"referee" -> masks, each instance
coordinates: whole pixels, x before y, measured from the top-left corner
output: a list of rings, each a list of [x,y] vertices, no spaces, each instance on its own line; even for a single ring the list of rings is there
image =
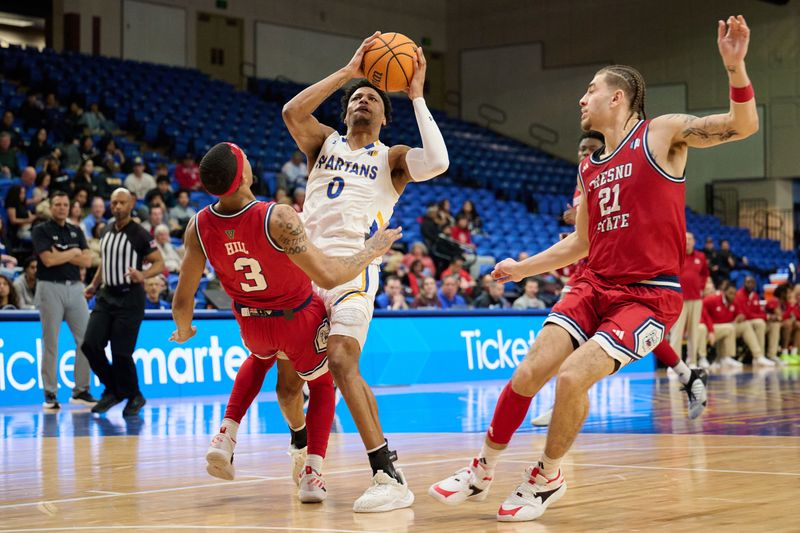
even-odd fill
[[[130,218],[136,198],[126,189],[118,188],[111,195],[111,210],[114,217],[109,223],[101,238],[101,263],[91,283],[84,291],[84,296],[88,299],[101,287],[97,295],[96,305],[90,317],[83,344],[83,349],[93,370],[105,388],[102,397],[91,411],[102,414],[119,402],[128,399],[122,416],[135,416],[146,402],[139,389],[136,367],[132,357],[140,326],[144,316],[145,302],[144,279],[159,275],[165,267],[154,240],[140,225]],[[110,340],[113,365],[109,363],[104,350]],[[143,263],[150,263],[149,269],[142,271]]]
[[[70,203],[68,195],[62,191],[55,191],[50,198],[52,219],[36,226],[32,232],[32,242],[40,264],[36,273],[37,280],[34,304],[39,309],[44,347],[41,368],[45,399],[43,405],[45,409],[54,410],[60,408],[57,396],[58,339],[62,321],[66,321],[75,340],[76,350],[74,373],[75,384],[70,402],[93,406],[98,401],[89,394],[90,382],[89,364],[81,349],[89,317],[88,309],[82,294],[84,287],[80,280],[80,267],[88,267],[91,263],[91,254],[81,228],[67,222]]]

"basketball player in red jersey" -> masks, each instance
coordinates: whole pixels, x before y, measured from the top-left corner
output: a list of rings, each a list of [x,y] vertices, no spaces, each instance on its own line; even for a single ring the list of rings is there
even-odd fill
[[[707,393],[706,389],[707,375],[704,370],[696,369],[694,373],[682,360],[669,343],[667,338],[653,350],[654,356],[662,363],[673,370],[683,386],[682,390],[687,393],[689,402],[688,415],[691,420],[701,415],[707,404]],[[603,135],[594,131],[583,132],[579,143],[578,154],[579,163],[603,147],[604,143]],[[587,264],[585,257],[569,267],[571,271],[569,279],[562,291],[562,298],[580,278]],[[577,184],[573,197],[573,203],[563,215],[565,221],[574,225],[576,208],[580,203],[582,195],[581,187]],[[538,427],[548,426],[551,420],[553,412],[552,408],[532,420],[531,424]]]
[[[618,65],[603,68],[595,75],[580,103],[582,129],[602,132],[607,143],[603,152],[593,154],[580,163],[578,179],[585,196],[578,208],[576,231],[544,252],[520,262],[508,258],[497,265],[492,275],[499,281],[516,280],[567,265],[589,254],[585,274],[555,307],[525,360],[519,365],[500,397],[481,452],[465,469],[431,487],[428,493],[438,500],[454,505],[470,499],[484,500],[500,455],[527,414],[532,398],[551,377],[558,374],[554,411],[543,456],[526,470],[525,480],[501,505],[496,515],[499,521],[524,521],[536,519],[567,491],[560,465],[583,424],[589,408],[588,391],[592,385],[631,361],[643,357],[665,338],[665,331],[678,317],[682,304],[678,275],[685,255],[684,172],[689,147],[705,148],[751,136],[759,127],[753,91],[744,64],[750,32],[742,16],[718,22],[718,48],[729,78],[731,100],[729,112],[701,118],[679,114],[644,120],[645,83],[639,72],[630,67]]]
[[[299,486],[299,496],[302,502],[320,502],[327,495],[321,471],[334,415],[335,399],[332,377],[328,371],[326,351],[329,327],[324,303],[312,291],[310,278],[321,287],[333,287],[354,277],[376,258],[381,257],[401,235],[400,230],[379,229],[359,253],[342,257],[328,257],[308,241],[303,225],[293,207],[257,201],[250,190],[253,180],[251,167],[243,151],[233,143],[219,143],[203,157],[200,166],[201,180],[207,191],[219,197],[218,202],[203,209],[189,222],[185,235],[186,252],[173,305],[173,315],[177,328],[169,340],[183,343],[197,333],[192,321],[195,294],[207,259],[211,263],[226,292],[233,300],[233,309],[244,343],[251,353],[239,369],[220,432],[213,440],[206,457],[210,475],[233,480],[233,453],[239,422],[260,389],[266,372],[278,358],[288,358],[299,376],[309,384],[310,396],[307,419],[308,433],[308,453]]]

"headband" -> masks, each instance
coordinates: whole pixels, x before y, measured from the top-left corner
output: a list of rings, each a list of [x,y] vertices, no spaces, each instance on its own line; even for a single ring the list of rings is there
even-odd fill
[[[238,189],[241,183],[244,163],[244,154],[240,147],[233,143],[226,142],[236,159],[237,169],[233,180],[229,188],[219,195],[214,195],[220,197],[229,195]]]

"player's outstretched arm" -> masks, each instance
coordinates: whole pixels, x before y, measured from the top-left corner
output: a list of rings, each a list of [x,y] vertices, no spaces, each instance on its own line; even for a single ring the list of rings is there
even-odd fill
[[[287,128],[298,146],[306,155],[311,167],[325,139],[336,130],[328,126],[321,124],[312,114],[327,98],[353,78],[363,78],[362,65],[364,53],[371,45],[375,38],[381,34],[376,31],[373,35],[364,40],[347,65],[320,81],[310,86],[299,93],[283,106],[282,115]]]
[[[576,230],[546,250],[519,262],[510,258],[504,260],[497,264],[491,274],[494,279],[501,282],[512,281],[517,282],[527,277],[542,274],[574,263],[587,255],[589,250],[587,202],[583,201],[576,207]]]
[[[284,251],[293,263],[299,267],[319,286],[325,289],[331,289],[355,278],[376,258],[384,255],[395,241],[402,237],[401,228],[392,229],[382,228],[366,242],[363,250],[351,256],[335,257],[327,256],[309,241],[302,223],[294,209],[286,205],[275,205],[269,223],[270,236]]]
[[[682,114],[667,115],[658,117],[651,122],[650,130],[654,133],[665,131],[671,139],[671,145],[685,145],[696,148],[712,147],[723,143],[745,139],[759,130],[759,122],[754,95],[750,80],[747,74],[744,60],[747,52],[750,36],[750,31],[743,16],[730,17],[726,21],[718,20],[718,48],[724,65],[728,73],[730,89],[730,108],[728,113],[699,117]]]
[[[406,92],[413,105],[418,126],[423,144],[423,148],[412,148],[402,145],[393,146],[390,151],[389,158],[392,174],[393,182],[397,191],[402,192],[405,186],[411,181],[421,182],[429,180],[444,173],[449,168],[449,156],[443,137],[427,106],[423,97],[423,92],[426,70],[426,61],[422,48],[417,47],[414,68],[414,74]]]
[[[196,327],[192,325],[194,303],[194,296],[198,287],[205,268],[206,258],[202,249],[196,233],[195,219],[193,216],[186,228],[184,240],[185,246],[185,254],[181,266],[178,284],[172,303],[172,309],[173,319],[176,325],[176,329],[170,337],[170,341],[182,343],[196,334]]]

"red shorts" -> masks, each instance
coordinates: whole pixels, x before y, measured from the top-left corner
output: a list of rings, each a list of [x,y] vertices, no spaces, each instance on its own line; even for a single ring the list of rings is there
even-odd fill
[[[327,341],[330,327],[324,304],[321,298],[314,294],[309,304],[298,312],[289,320],[282,316],[260,317],[244,317],[234,310],[234,314],[240,327],[242,338],[248,350],[254,355],[263,359],[277,357],[290,360],[296,372],[305,380],[310,381],[328,372],[327,355]]]
[[[580,345],[591,338],[600,345],[621,367],[648,354],[666,337],[666,333],[680,315],[683,301],[677,277],[666,276],[631,285],[617,285],[601,279],[586,269],[581,277],[553,308],[545,322],[563,327]]]

